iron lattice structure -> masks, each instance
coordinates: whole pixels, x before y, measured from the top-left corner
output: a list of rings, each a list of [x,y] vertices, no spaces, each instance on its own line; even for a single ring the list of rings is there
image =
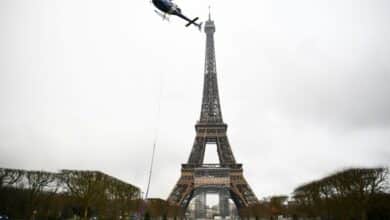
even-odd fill
[[[217,191],[223,194],[225,199],[227,194],[232,198],[238,209],[258,203],[258,200],[243,175],[242,164],[237,164],[231,149],[226,132],[228,127],[223,121],[219,96],[217,77],[214,39],[215,25],[209,15],[209,20],[205,22],[206,44],[206,49],[203,94],[200,119],[195,125],[196,135],[193,145],[192,150],[187,163],[182,164],[181,176],[175,186],[168,198],[169,202],[180,206],[186,208],[193,197],[200,195],[200,201],[204,196],[205,192],[213,192]],[[210,143],[217,144],[217,151],[219,159],[219,164],[203,164],[206,145]]]

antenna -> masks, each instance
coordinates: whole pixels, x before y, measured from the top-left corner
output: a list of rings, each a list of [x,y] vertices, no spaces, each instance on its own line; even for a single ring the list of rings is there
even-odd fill
[[[208,8],[209,10],[209,14],[208,17],[210,21],[211,19],[211,8],[210,4]]]

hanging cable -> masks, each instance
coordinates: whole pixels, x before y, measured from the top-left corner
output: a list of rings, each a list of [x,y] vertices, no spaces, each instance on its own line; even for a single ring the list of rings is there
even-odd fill
[[[152,176],[154,160],[157,143],[158,137],[159,128],[160,120],[161,103],[163,87],[163,75],[161,72],[160,77],[160,84],[158,100],[157,113],[156,120],[156,124],[154,138],[153,145],[152,154],[149,172],[148,179],[147,187],[144,199],[146,200],[148,197]]]
[[[156,139],[158,138],[156,138],[153,144],[152,156],[151,161],[149,172],[148,179],[147,189],[145,195],[144,199],[146,200],[148,198],[149,188],[150,190],[150,185],[152,174],[153,165],[154,161],[154,158],[156,146]]]
[[[154,138],[152,151],[152,155],[150,165],[149,172],[148,176],[147,187],[144,198],[142,198],[145,202],[141,202],[141,207],[140,205],[138,220],[142,220],[144,217],[144,212],[146,208],[146,203],[144,203],[147,201],[150,188],[151,181],[153,168],[155,153],[157,145],[158,136],[160,119],[161,104],[163,85],[163,74],[160,74],[160,82],[159,80],[160,86],[158,100],[157,113],[156,120],[156,124]]]

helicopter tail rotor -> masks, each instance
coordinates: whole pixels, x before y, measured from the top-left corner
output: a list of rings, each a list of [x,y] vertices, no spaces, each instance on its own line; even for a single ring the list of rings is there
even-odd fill
[[[199,31],[202,31],[202,26],[203,22],[200,22],[198,26],[197,24]]]

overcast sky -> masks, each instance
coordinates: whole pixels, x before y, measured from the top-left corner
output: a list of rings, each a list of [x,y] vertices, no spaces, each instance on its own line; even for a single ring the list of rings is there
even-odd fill
[[[150,196],[166,198],[180,176],[181,163],[187,162],[195,135],[194,126],[200,115],[205,49],[205,35],[193,27],[185,28],[185,22],[171,16],[171,22],[164,21],[153,12],[153,7],[148,0],[0,0],[0,167],[56,171],[60,169],[81,169],[100,170],[145,189],[153,142],[157,132],[157,148]],[[212,14],[217,30],[215,34],[218,78],[224,121],[229,125],[228,134],[233,152],[238,162],[243,163],[245,177],[259,198],[276,194],[289,194],[300,184],[323,176],[345,167],[390,165],[390,2],[386,0],[294,0],[176,0],[184,13],[190,17],[198,16],[204,21],[207,17],[208,6],[212,4]],[[158,116],[159,101],[161,101],[161,110]]]

